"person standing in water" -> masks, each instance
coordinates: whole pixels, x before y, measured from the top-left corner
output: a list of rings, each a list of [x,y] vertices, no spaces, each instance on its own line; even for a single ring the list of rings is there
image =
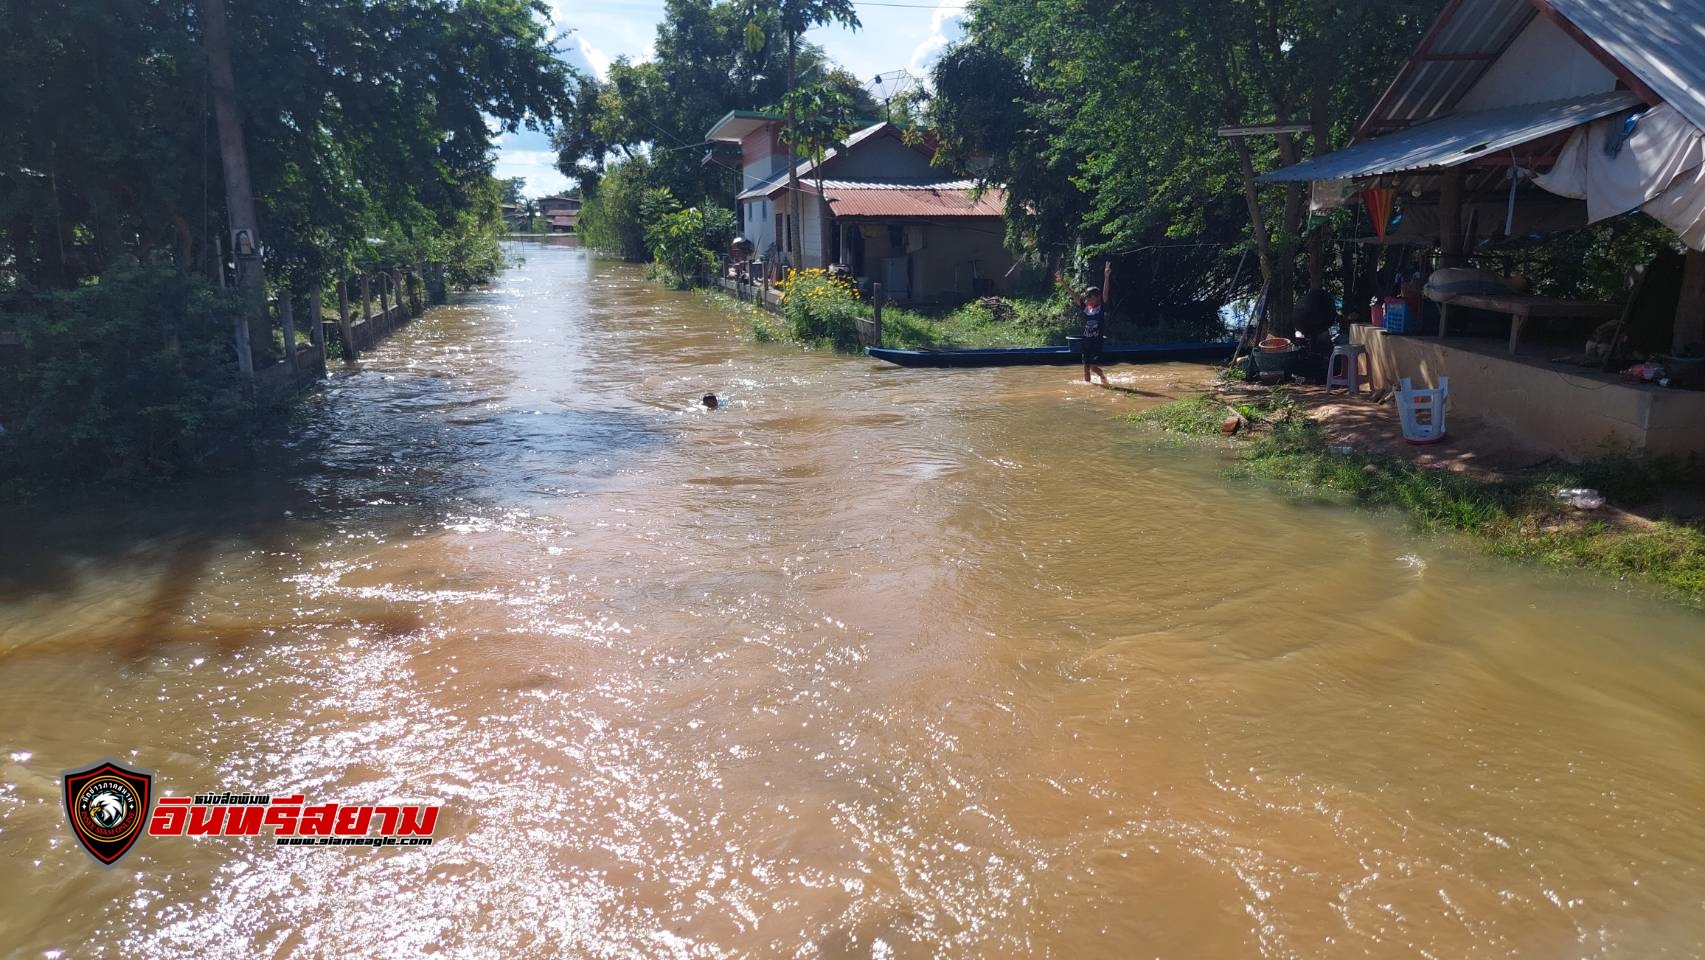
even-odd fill
[[[1099,364],[1102,349],[1105,341],[1106,319],[1101,287],[1091,286],[1079,294],[1066,285],[1063,276],[1057,276],[1059,283],[1066,291],[1082,322],[1081,332],[1084,382],[1090,383],[1092,372],[1104,386],[1108,385],[1107,377]]]

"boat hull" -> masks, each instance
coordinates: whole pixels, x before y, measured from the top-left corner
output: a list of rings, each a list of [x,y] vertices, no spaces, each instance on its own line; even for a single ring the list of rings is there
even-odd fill
[[[1040,365],[1082,365],[1080,352],[1066,346],[922,351],[868,347],[865,352],[873,358],[908,367],[974,367]],[[1222,362],[1231,358],[1237,341],[1221,341],[1208,343],[1134,344],[1110,344],[1102,349],[1099,365],[1130,364],[1183,361]]]

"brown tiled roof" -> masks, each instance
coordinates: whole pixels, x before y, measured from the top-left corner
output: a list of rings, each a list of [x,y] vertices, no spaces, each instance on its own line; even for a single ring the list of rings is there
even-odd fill
[[[965,181],[930,185],[908,185],[890,184],[874,185],[825,183],[822,194],[835,217],[927,218],[962,217],[999,217],[1004,213],[1005,190],[991,187],[977,195]]]

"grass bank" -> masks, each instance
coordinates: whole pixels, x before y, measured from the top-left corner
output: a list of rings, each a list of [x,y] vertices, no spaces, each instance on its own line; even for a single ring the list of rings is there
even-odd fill
[[[1231,475],[1278,484],[1293,493],[1404,514],[1418,530],[1461,534],[1496,556],[1553,566],[1584,568],[1657,585],[1690,604],[1705,606],[1705,517],[1667,515],[1657,506],[1668,492],[1705,496],[1698,460],[1607,455],[1577,464],[1557,463],[1502,472],[1494,478],[1479,478],[1444,469],[1429,469],[1403,458],[1331,446],[1322,425],[1310,419],[1294,397],[1281,388],[1257,399],[1199,396],[1132,414],[1132,422],[1186,437],[1223,437],[1224,422],[1235,414],[1244,418],[1234,442],[1239,455]],[[1605,498],[1603,509],[1579,510],[1558,497],[1559,489],[1593,488]]]

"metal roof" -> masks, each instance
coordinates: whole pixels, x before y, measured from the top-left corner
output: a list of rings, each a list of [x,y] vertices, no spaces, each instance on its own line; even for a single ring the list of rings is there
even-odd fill
[[[1696,126],[1705,126],[1705,0],[1450,0],[1423,40],[1359,128],[1359,138],[1447,115],[1536,16],[1549,16],[1637,92],[1651,94],[1671,104]]]
[[[1550,7],[1695,125],[1705,129],[1705,0],[1548,0]]]
[[[900,129],[883,120],[850,134],[840,148],[829,148],[825,152],[821,166],[827,168],[834,159],[879,134],[885,133],[903,139]],[[743,200],[771,197],[787,188],[787,177],[784,171],[771,179],[740,193],[736,199]],[[808,159],[797,163],[795,175],[802,183],[817,170],[818,164]]]
[[[1532,0],[1451,0],[1357,132],[1360,137],[1429,120],[1452,111],[1456,104],[1537,14]]]
[[[1272,172],[1258,178],[1261,183],[1352,179],[1422,169],[1454,166],[1556,133],[1642,104],[1641,98],[1628,90],[1449,116],[1358,143],[1334,153]]]
[[[900,218],[1000,217],[1004,212],[1005,190],[990,187],[979,194],[951,183],[928,186],[887,186],[864,184],[833,186],[825,182],[823,195],[833,215],[839,217]]]
[[[771,122],[779,121],[783,118],[778,114],[763,111],[733,110],[718,120],[706,134],[706,140],[710,142],[739,142],[756,130]]]

